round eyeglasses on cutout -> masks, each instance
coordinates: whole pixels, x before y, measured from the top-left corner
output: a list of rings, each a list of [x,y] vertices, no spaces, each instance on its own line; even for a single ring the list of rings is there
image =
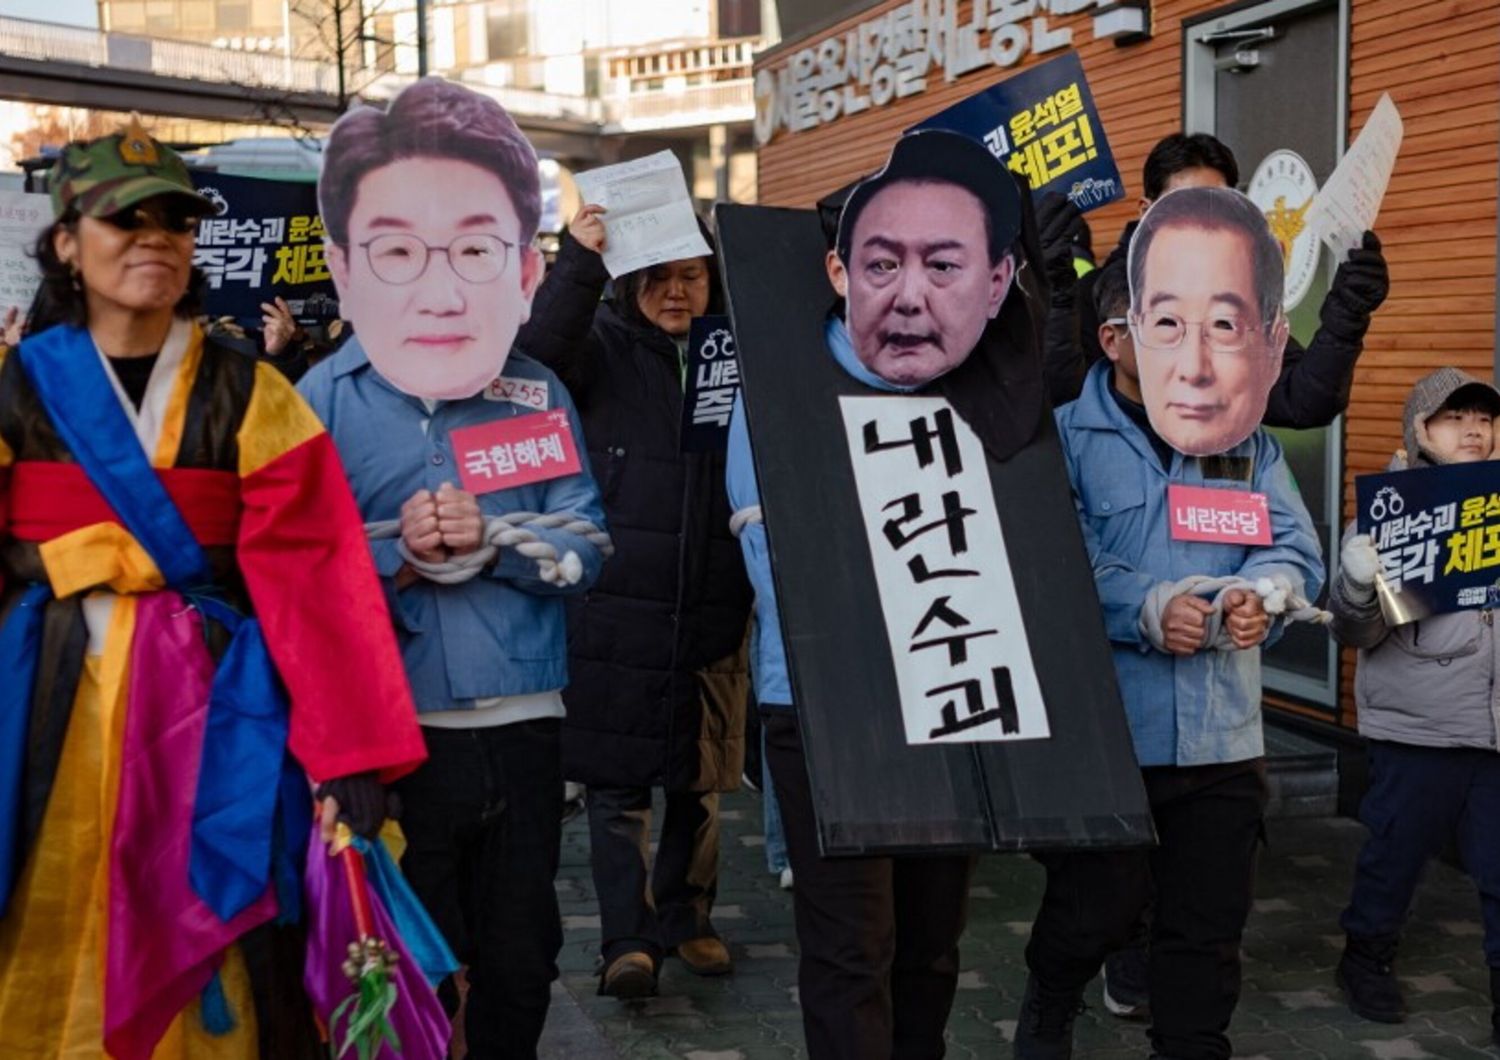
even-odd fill
[[[1219,316],[1200,321],[1188,320],[1171,313],[1151,311],[1145,313],[1131,314],[1129,322],[1133,337],[1139,345],[1155,350],[1175,350],[1183,343],[1189,328],[1198,328],[1212,350],[1221,353],[1236,353],[1244,350],[1255,332],[1267,330],[1268,325],[1251,324],[1240,318],[1231,316]]]
[[[470,234],[459,236],[448,244],[436,246],[428,244],[418,236],[407,233],[387,233],[357,245],[365,251],[370,270],[378,280],[391,285],[405,285],[415,281],[425,274],[434,253],[444,253],[453,272],[468,283],[479,284],[491,282],[503,275],[514,244],[493,234]]]

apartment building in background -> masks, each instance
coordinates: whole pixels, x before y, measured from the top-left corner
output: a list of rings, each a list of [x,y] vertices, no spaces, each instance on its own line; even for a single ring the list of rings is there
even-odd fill
[[[695,197],[705,203],[718,199],[756,199],[752,57],[777,39],[777,15],[772,0],[426,0],[426,70],[493,92],[563,172],[669,149],[682,158]],[[99,26],[105,32],[187,40],[220,48],[342,64],[351,95],[359,95],[362,85],[416,76],[419,69],[417,0],[99,0]]]

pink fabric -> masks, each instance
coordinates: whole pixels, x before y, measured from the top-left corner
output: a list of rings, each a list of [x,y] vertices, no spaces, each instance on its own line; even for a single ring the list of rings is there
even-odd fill
[[[224,949],[248,930],[273,918],[277,909],[273,889],[226,924],[194,893],[188,877],[191,824],[214,667],[205,645],[201,618],[175,592],[163,591],[137,597],[137,619],[131,652],[119,798],[110,849],[105,995],[105,1048],[115,1060],[147,1060],[175,1017],[199,994],[221,962]]]

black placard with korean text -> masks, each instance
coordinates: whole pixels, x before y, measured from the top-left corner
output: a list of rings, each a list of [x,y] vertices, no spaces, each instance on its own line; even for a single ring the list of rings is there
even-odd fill
[[[324,323],[337,317],[336,295],[324,254],[324,229],[318,209],[316,184],[226,175],[197,169],[191,174],[196,187],[221,207],[219,213],[200,222],[193,263],[206,274],[205,311],[211,317],[231,317],[247,328],[260,328],[262,318],[261,304],[279,296],[286,300],[300,324]]]
[[[1070,52],[1005,79],[921,122],[917,127],[954,130],[981,142],[1012,171],[1024,174],[1035,196],[1055,191],[1068,197],[1079,210],[1086,212],[1122,198],[1126,192],[1076,51]]]
[[[739,384],[739,368],[733,334],[728,316],[714,315],[694,318],[691,322],[684,369],[684,398],[680,434],[682,450],[688,452],[724,451],[727,447],[729,422]]]
[[[1500,463],[1484,461],[1357,476],[1357,530],[1370,536],[1382,562],[1377,591],[1386,619],[1396,625],[1461,609],[1500,607]]]

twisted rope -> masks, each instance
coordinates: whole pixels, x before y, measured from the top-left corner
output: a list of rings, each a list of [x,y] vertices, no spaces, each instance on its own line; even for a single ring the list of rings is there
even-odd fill
[[[1318,608],[1294,590],[1289,580],[1280,575],[1251,580],[1235,576],[1211,577],[1193,574],[1176,582],[1160,582],[1149,591],[1140,613],[1139,628],[1151,644],[1166,651],[1162,618],[1167,604],[1178,595],[1212,596],[1213,612],[1207,616],[1205,645],[1221,650],[1234,650],[1234,645],[1223,623],[1224,598],[1232,590],[1254,592],[1260,599],[1267,615],[1282,617],[1286,623],[1299,622],[1326,624],[1332,620],[1331,613]]]
[[[729,528],[733,536],[740,537],[744,529],[750,525],[763,523],[763,513],[760,505],[754,505],[734,511],[729,522]]]
[[[575,585],[582,576],[582,563],[576,552],[570,550],[560,556],[555,546],[538,535],[535,530],[560,530],[582,537],[598,548],[605,558],[614,554],[614,547],[608,534],[590,521],[574,513],[523,512],[485,516],[480,546],[474,551],[436,563],[422,561],[411,554],[400,534],[400,520],[384,520],[364,524],[367,537],[372,540],[396,539],[398,552],[409,566],[427,580],[446,585],[460,584],[472,579],[493,562],[501,548],[509,548],[536,562],[539,576],[543,581],[556,585]]]

